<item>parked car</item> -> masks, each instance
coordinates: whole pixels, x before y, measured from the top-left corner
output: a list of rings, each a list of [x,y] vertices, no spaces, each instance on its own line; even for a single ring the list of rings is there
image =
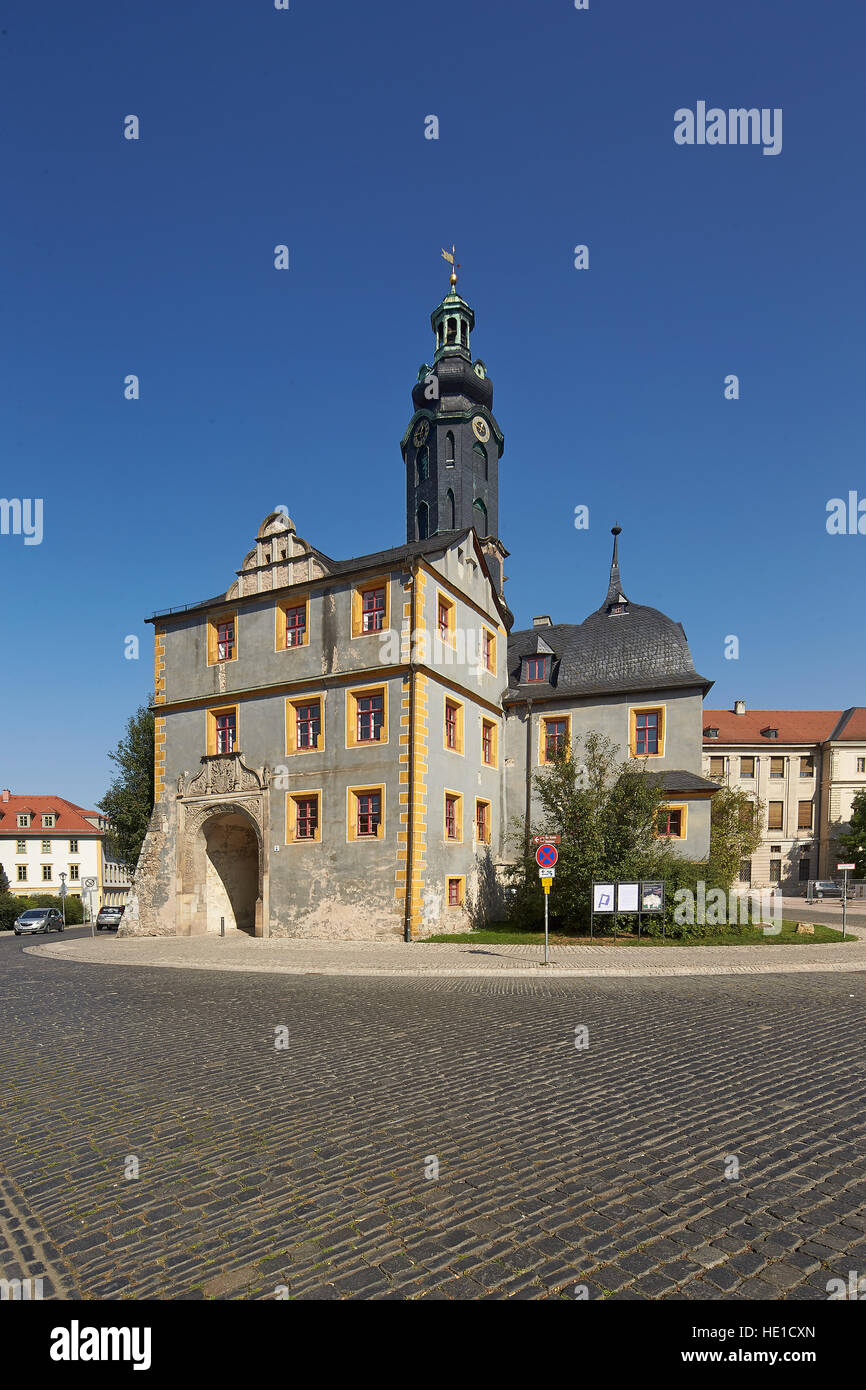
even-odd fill
[[[843,890],[841,886],[833,881],[815,881],[812,885],[811,894],[812,899],[835,898],[843,898]]]
[[[99,932],[104,929],[113,930],[117,931],[124,909],[122,905],[115,906],[105,906],[100,909],[96,918],[96,928]]]
[[[62,916],[58,909],[48,908],[36,908],[26,910],[18,916],[13,925],[15,935],[26,934],[43,933],[55,930],[62,932],[64,928]]]

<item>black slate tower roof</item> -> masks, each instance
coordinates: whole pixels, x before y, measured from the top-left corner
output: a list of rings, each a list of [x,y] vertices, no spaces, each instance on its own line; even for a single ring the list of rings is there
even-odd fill
[[[700,687],[705,695],[713,684],[696,672],[682,625],[654,608],[633,603],[624,595],[618,560],[618,538],[622,528],[613,527],[614,545],[608,589],[603,605],[579,624],[559,624],[512,632],[509,641],[509,684],[504,699],[507,704],[528,698],[542,699],[566,695],[580,697],[621,691]],[[552,654],[548,682],[524,682],[523,658],[547,651]]]

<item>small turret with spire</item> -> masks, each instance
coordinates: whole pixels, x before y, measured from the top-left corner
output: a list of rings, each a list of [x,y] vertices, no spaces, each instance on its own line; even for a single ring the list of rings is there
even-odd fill
[[[614,539],[608,591],[602,607],[611,616],[620,615],[628,611],[628,600],[622,591],[622,584],[619,567],[618,552],[618,538],[622,531],[621,527],[616,525],[610,529]]]

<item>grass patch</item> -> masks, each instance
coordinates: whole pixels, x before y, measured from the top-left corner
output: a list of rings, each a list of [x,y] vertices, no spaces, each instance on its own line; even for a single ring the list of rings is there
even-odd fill
[[[641,936],[618,933],[615,942],[612,936],[594,936],[551,932],[549,939],[551,946],[584,945],[659,947],[758,945],[781,945],[828,944],[842,941],[842,931],[818,923],[814,924],[814,934],[797,934],[795,921],[784,920],[780,934],[768,935],[759,927],[744,926],[693,939]],[[492,927],[460,934],[440,934],[424,938],[420,942],[480,945],[544,945],[544,933]],[[845,944],[856,939],[846,932]]]

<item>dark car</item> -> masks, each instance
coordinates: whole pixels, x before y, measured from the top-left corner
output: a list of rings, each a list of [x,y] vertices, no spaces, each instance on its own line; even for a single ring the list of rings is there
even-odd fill
[[[108,930],[117,930],[124,910],[122,905],[115,906],[105,906],[100,909],[96,919],[96,927],[97,931]]]
[[[44,933],[54,930],[62,932],[64,928],[63,920],[60,912],[56,909],[43,907],[26,910],[20,914],[13,925],[15,935]]]
[[[814,881],[807,893],[810,899],[837,898],[841,899],[844,896],[842,887],[834,881]]]

